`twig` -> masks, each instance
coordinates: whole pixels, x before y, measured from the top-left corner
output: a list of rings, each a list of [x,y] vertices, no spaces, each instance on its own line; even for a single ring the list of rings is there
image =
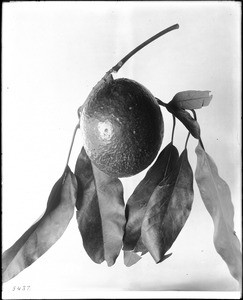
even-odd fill
[[[150,43],[163,35],[171,31],[179,28],[179,25],[177,24],[174,25],[169,27],[164,30],[161,31],[145,41],[145,42],[142,43],[130,52],[123,58],[114,66],[107,72],[105,76],[107,76],[112,73],[114,72],[118,72],[118,71],[133,55]]]

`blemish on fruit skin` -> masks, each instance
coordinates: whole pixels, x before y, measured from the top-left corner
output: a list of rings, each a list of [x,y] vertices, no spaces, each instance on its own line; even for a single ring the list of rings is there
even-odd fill
[[[96,163],[97,167],[104,172],[113,176],[124,177],[135,175],[148,166],[151,162],[150,157],[154,155],[162,141],[160,132],[163,128],[163,124],[161,112],[159,107],[157,107],[156,118],[157,120],[156,127],[154,122],[150,122],[146,123],[146,119],[150,119],[154,112],[154,108],[149,109],[148,103],[151,103],[151,96],[144,90],[144,97],[140,98],[138,91],[141,90],[141,86],[130,80],[116,79],[110,87],[111,91],[108,98],[98,92],[93,101],[91,101],[93,105],[86,108],[85,121],[82,127],[84,134],[84,142],[86,146],[90,151],[89,157]],[[125,92],[129,91],[133,97],[128,99],[120,95],[123,90],[119,92],[119,97],[115,94],[116,90],[114,87],[122,85]],[[149,137],[149,143],[145,142],[142,136]],[[150,144],[154,144],[153,149],[149,149]],[[145,115],[145,118],[139,117]],[[147,132],[152,133],[150,136]]]
[[[98,130],[101,138],[105,140],[110,140],[112,137],[114,133],[113,127],[111,122],[108,120],[103,121],[105,122],[99,122],[98,125]]]

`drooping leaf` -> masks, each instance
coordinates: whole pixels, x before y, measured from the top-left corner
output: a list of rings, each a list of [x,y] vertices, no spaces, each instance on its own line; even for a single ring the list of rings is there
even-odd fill
[[[212,218],[214,225],[214,234],[213,238],[215,247],[219,254],[226,263],[232,276],[241,283],[242,275],[242,264],[241,245],[234,231],[234,208],[231,199],[231,193],[228,184],[219,176],[217,167],[213,159],[205,152],[200,143],[196,146],[197,161],[197,165],[195,173],[195,178],[203,201],[208,211]]]
[[[2,260],[2,272],[3,282],[5,282],[16,276],[20,272],[29,266],[49,249],[62,235],[66,229],[74,213],[77,189],[77,182],[75,176],[68,166],[59,180],[55,184],[50,194],[48,201],[46,210],[42,217],[35,223],[7,250],[3,253]]]
[[[177,93],[169,103],[171,105],[178,107],[178,108],[191,110],[192,109],[199,109],[205,106],[209,105],[210,102],[213,96],[209,95],[210,91],[203,91],[191,90],[187,90],[189,91],[184,91]]]
[[[140,237],[137,243],[136,244],[135,248],[132,250],[127,250],[129,251],[124,250],[124,264],[128,267],[129,267],[137,263],[142,257],[142,256],[148,252],[147,248],[144,245],[142,241],[141,236]],[[138,254],[139,251],[142,254]]]
[[[181,108],[175,106],[168,103],[166,106],[167,110],[171,113],[177,118],[181,121],[195,139],[200,139],[200,128],[199,124],[190,114],[190,113]]]
[[[193,200],[193,173],[187,157],[187,150],[185,149],[180,156],[176,166],[167,178],[166,178],[157,186],[152,195],[147,206],[147,209],[143,220],[141,233],[142,241],[145,246],[149,251],[157,264],[172,254],[165,255],[172,245],[183,227],[190,213]]]
[[[137,263],[141,258],[141,256],[137,254],[132,251],[124,251],[124,264],[128,267],[129,267]]]
[[[141,253],[141,257],[142,256],[148,252],[148,251],[144,244],[143,244],[141,236],[140,237],[137,242],[135,248],[133,250],[134,253],[136,253],[140,252]]]
[[[105,259],[109,267],[115,263],[122,247],[122,241],[124,232],[125,220],[125,213],[123,195],[123,187],[121,181],[117,178],[111,177],[99,170],[92,164],[83,147],[76,162],[75,173],[78,179],[79,192],[77,198],[77,211],[76,215],[79,229],[82,237],[85,250],[92,260],[97,263],[102,263]]]
[[[169,174],[175,165],[177,161],[179,156],[178,151],[174,145],[170,142],[163,150],[158,157],[156,161],[153,165],[148,171],[144,178],[138,185],[135,189],[133,193],[130,197],[127,202],[126,209],[126,216],[127,220],[123,242],[124,243],[123,250],[133,250],[136,246],[136,252],[144,252],[146,248],[143,247],[141,240],[137,248],[136,245],[141,235],[141,227],[142,223],[149,199],[157,185]]]

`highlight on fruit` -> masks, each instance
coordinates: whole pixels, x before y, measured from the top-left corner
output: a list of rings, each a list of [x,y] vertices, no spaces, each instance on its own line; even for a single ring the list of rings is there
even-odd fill
[[[143,48],[162,36],[179,28],[178,23],[157,33],[130,52],[106,73],[93,88],[85,101],[78,109],[78,123],[75,127],[71,144],[63,173],[54,185],[48,198],[46,210],[40,219],[35,223],[8,249],[2,255],[2,273],[3,283],[8,281],[30,266],[50,248],[54,243],[60,239],[75,214],[84,249],[93,262],[99,264],[105,261],[109,267],[115,264],[117,257],[123,252],[125,266],[130,267],[139,262],[145,254],[150,254],[155,263],[160,263],[169,258],[174,259],[169,251],[190,216],[194,198],[194,180],[197,185],[203,202],[213,221],[214,227],[212,238],[217,252],[227,266],[231,275],[241,284],[242,276],[241,246],[233,225],[234,211],[229,185],[220,176],[214,159],[206,152],[201,136],[201,130],[195,111],[209,105],[213,97],[210,91],[193,90],[179,91],[167,104],[140,83],[128,78],[113,79],[112,74],[117,72],[131,57]],[[124,201],[124,190],[120,178],[134,176],[147,168],[147,172],[130,197]],[[183,151],[179,154],[174,136],[177,119],[181,122],[188,133]],[[73,171],[69,168],[69,160],[78,129],[82,136],[83,143]],[[170,143],[162,147],[164,131],[168,129],[164,123],[162,111],[172,115],[173,123]],[[194,175],[188,155],[188,141],[191,136],[199,141],[195,150],[197,158]]]

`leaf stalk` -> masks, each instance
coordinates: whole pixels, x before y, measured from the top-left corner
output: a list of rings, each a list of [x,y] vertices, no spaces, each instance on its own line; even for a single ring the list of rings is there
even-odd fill
[[[185,150],[187,147],[188,141],[190,136],[190,132],[188,132],[188,133],[185,144]]]
[[[176,119],[174,115],[172,115],[173,117],[173,124],[172,133],[171,142],[173,145],[174,134],[176,122]]]
[[[75,127],[73,134],[71,143],[68,155],[67,160],[65,167],[65,170],[67,166],[68,166],[72,150],[76,134],[77,130],[80,128],[80,124],[78,123]]]

